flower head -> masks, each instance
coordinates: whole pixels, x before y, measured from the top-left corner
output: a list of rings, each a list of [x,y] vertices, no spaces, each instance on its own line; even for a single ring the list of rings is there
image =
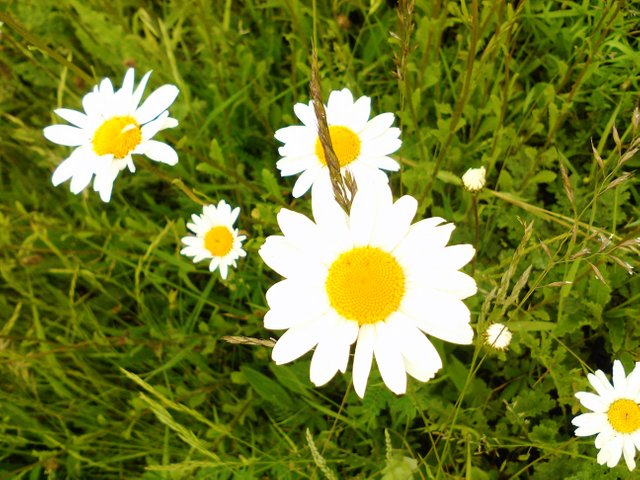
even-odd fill
[[[595,445],[599,452],[597,456],[598,463],[612,468],[617,465],[622,455],[630,471],[636,467],[635,458],[636,448],[640,449],[640,362],[636,362],[635,367],[627,377],[620,361],[616,360],[613,365],[613,386],[608,380],[604,373],[600,370],[588,375],[589,381],[597,393],[579,392],[575,394],[583,406],[592,411],[575,417],[572,422],[577,428],[575,432],[575,436],[589,436],[597,434],[595,441]]]
[[[357,395],[363,397],[374,356],[383,380],[393,392],[400,394],[406,391],[406,373],[423,382],[432,378],[443,365],[436,349],[422,332],[453,343],[470,344],[474,334],[470,326],[470,312],[461,300],[476,293],[476,285],[473,279],[458,270],[474,256],[472,245],[446,246],[454,227],[440,218],[429,218],[410,225],[417,208],[417,201],[412,196],[404,196],[394,202],[387,183],[362,184],[355,196],[348,216],[329,195],[312,195],[313,221],[298,213],[283,208],[278,215],[278,222],[284,236],[269,236],[259,252],[266,264],[286,278],[267,290],[266,297],[270,309],[264,319],[266,329],[286,330],[274,347],[272,357],[278,365],[291,362],[315,347],[310,368],[310,381],[319,386],[328,382],[339,371],[346,372],[352,343],[356,343],[353,370],[353,382]]]
[[[106,203],[110,200],[114,181],[120,171],[128,167],[131,172],[135,171],[132,154],[144,154],[152,160],[172,165],[178,163],[178,156],[174,149],[166,144],[150,139],[159,131],[177,126],[178,122],[169,116],[168,109],[180,91],[173,85],[164,85],[155,91],[139,106],[146,85],[151,72],[146,73],[134,91],[134,69],[128,69],[121,88],[115,92],[110,80],[106,78],[82,99],[84,112],[63,108],[55,110],[56,114],[73,125],[55,125],[44,128],[44,136],[52,142],[77,148],[54,171],[52,183],[56,186],[71,178],[71,193],[78,194],[94,179],[93,188]]]
[[[188,223],[187,228],[196,234],[183,237],[181,240],[185,247],[181,250],[181,254],[192,257],[194,263],[210,258],[209,268],[211,272],[219,269],[222,279],[226,279],[229,266],[236,267],[236,259],[246,256],[246,252],[242,248],[242,242],[246,239],[246,235],[238,235],[239,231],[233,227],[240,211],[239,207],[232,209],[224,200],[220,200],[217,206],[213,205],[204,206],[202,215],[192,214],[192,223]]]
[[[485,336],[486,342],[489,346],[498,350],[503,350],[507,348],[510,343],[512,338],[512,334],[506,325],[499,323],[493,323],[486,329]]]
[[[468,169],[462,177],[462,181],[464,186],[468,191],[473,192],[477,192],[483,189],[485,185],[486,181],[486,170],[484,166],[479,168],[472,168]]]
[[[375,180],[387,183],[387,176],[381,170],[397,171],[400,165],[388,156],[400,147],[400,129],[391,127],[394,120],[393,113],[383,113],[369,120],[372,100],[364,95],[354,102],[352,94],[347,88],[340,91],[332,91],[325,108],[332,145],[340,163],[341,171],[349,170],[359,185]],[[276,164],[283,177],[301,173],[294,186],[292,194],[296,198],[301,196],[313,186],[314,190],[331,191],[331,184],[323,149],[318,137],[317,123],[312,102],[308,104],[299,103],[294,106],[294,112],[303,124],[282,128],[275,132],[275,138],[285,144],[278,150],[282,157]]]

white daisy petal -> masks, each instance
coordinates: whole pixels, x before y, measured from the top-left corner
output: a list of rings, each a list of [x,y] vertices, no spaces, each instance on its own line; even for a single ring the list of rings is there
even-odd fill
[[[609,455],[606,463],[609,468],[615,467],[618,463],[622,455],[623,440],[622,436],[615,436],[612,441],[610,445],[603,447],[603,451],[606,447],[607,451],[608,449]]]
[[[84,96],[82,102],[83,108],[86,114],[90,119],[102,117],[101,106],[101,102],[99,94],[95,92],[90,92]]]
[[[607,423],[606,416],[601,413],[586,413],[573,418],[572,423],[577,427],[575,434],[577,436],[589,436],[594,435],[602,431],[606,427]]]
[[[154,136],[160,131],[166,128],[166,123],[169,116],[169,112],[165,111],[159,116],[154,120],[147,123],[141,127],[142,139],[144,141],[151,139]]]
[[[270,236],[260,248],[259,254],[266,264],[281,275],[287,278],[303,278],[313,273],[313,278],[318,278],[322,276],[324,268],[320,264],[315,265],[311,264],[306,258],[289,240],[282,236]]]
[[[322,173],[322,169],[318,168],[311,168],[304,171],[297,180],[292,191],[293,198],[298,198],[305,194],[313,184],[320,173]]]
[[[396,336],[389,331],[393,328],[382,322],[375,325],[374,356],[383,380],[389,389],[397,394],[403,394],[406,390],[406,373],[402,356],[395,343],[388,341],[389,336]]]
[[[394,172],[400,170],[400,164],[395,160],[387,156],[379,156],[375,157],[372,157],[371,162],[371,167],[372,166],[378,169],[390,171]],[[395,147],[392,151],[398,150]],[[380,152],[375,152],[379,155],[380,155]]]
[[[317,132],[317,122],[312,104],[312,101],[307,104],[299,103],[294,105],[294,112],[298,119],[303,122],[306,127],[310,127],[315,132]]]
[[[315,157],[308,156],[300,158],[284,157],[276,163],[276,167],[280,172],[283,177],[291,176],[312,168],[313,166],[317,164]]]
[[[397,316],[393,319],[388,321],[390,327],[389,330],[394,331],[397,344],[401,346],[400,350],[403,357],[405,368],[408,374],[421,381],[426,382],[435,376],[436,372],[442,368],[442,361],[437,351],[431,342],[416,328],[410,325],[410,320],[401,316]]]
[[[140,124],[143,124],[149,122],[157,117],[162,113],[173,103],[179,92],[179,89],[173,85],[163,85],[152,93],[144,102],[136,112],[136,118]]]
[[[90,123],[89,118],[86,114],[75,110],[63,108],[55,109],[54,113],[63,119],[67,121],[73,125],[82,129],[87,129]]]
[[[587,377],[592,386],[595,388],[599,395],[611,400],[615,390],[614,388],[601,370],[597,370],[594,374],[588,374]]]
[[[584,407],[597,413],[601,413],[607,411],[609,407],[609,403],[602,400],[600,396],[587,392],[577,392],[575,395],[580,401]]]
[[[133,94],[134,81],[135,75],[135,71],[133,68],[129,68],[126,73],[124,78],[120,92],[130,98]]]
[[[354,388],[358,396],[363,398],[365,393],[372,362],[374,348],[374,344],[376,337],[375,329],[373,325],[365,325],[360,328],[359,332],[354,356],[353,373],[353,382]]]
[[[310,370],[310,380],[317,386],[322,386],[331,380],[340,369],[344,371],[343,367],[348,361],[351,342],[343,336],[344,326],[344,322],[339,321],[333,323],[333,325],[326,324],[324,336],[317,345],[311,361]],[[357,332],[357,326],[354,330]]]
[[[635,469],[636,465],[635,458],[634,459],[636,450],[633,441],[630,436],[624,436],[623,439],[623,449],[622,447],[625,462],[629,470],[632,471]]]
[[[391,209],[392,201],[390,188],[370,188],[370,186],[362,186],[351,205],[350,218],[350,225],[352,233],[352,237],[354,245],[370,245],[375,228],[380,223],[381,212],[385,209]]]
[[[286,331],[283,335],[277,342],[272,351],[272,359],[279,365],[288,363],[300,357],[309,351],[318,344],[323,331],[323,318],[319,318],[307,323],[293,327]]]
[[[120,171],[118,164],[114,163],[109,163],[106,168],[101,169],[96,174],[93,187],[99,194],[102,201],[106,202],[110,202],[114,182]]]
[[[72,156],[64,160],[56,169],[53,174],[52,178],[52,182],[54,186],[56,186],[71,178],[79,167],[78,162],[81,159],[75,158]]]
[[[371,98],[364,96],[358,99],[353,105],[352,117],[349,121],[351,127],[357,132],[361,131],[367,123],[371,112]]]
[[[325,296],[321,295],[314,286],[303,284],[290,279],[286,279],[277,283],[270,287],[266,294],[267,301],[271,308],[265,316],[264,320],[266,328],[276,330],[289,328],[295,325],[306,322],[319,314],[325,314],[329,307],[327,302]]]
[[[610,425],[607,420],[607,423],[600,433],[598,433],[595,439],[594,443],[597,449],[603,449],[607,444],[611,443],[613,439],[616,435],[616,432],[612,429]]]
[[[300,137],[308,136],[308,129],[304,126],[288,126],[290,127],[285,127],[278,130],[274,133],[274,138],[283,143],[295,142],[299,141]]]
[[[151,70],[143,76],[133,94],[131,100],[132,105],[134,109],[137,109],[142,97],[151,73]]]
[[[406,236],[412,220],[417,210],[418,203],[412,196],[405,195],[392,204],[388,213],[386,211],[384,215],[388,218],[388,222],[378,222],[375,227],[373,237],[377,240],[376,245],[388,251],[392,251],[401,240]]]
[[[143,153],[152,160],[170,165],[172,166],[178,164],[178,156],[175,150],[170,146],[162,142],[151,140],[147,140],[144,144]]]
[[[81,192],[90,183],[93,176],[93,172],[89,165],[79,165],[71,180],[70,189],[72,193],[77,194]]]
[[[605,465],[608,461],[610,454],[609,450],[607,449],[602,449],[598,452],[597,456],[597,460],[598,464],[603,465]]]
[[[617,391],[621,391],[626,392],[626,376],[622,364],[619,360],[615,360],[613,364],[613,371],[612,378],[614,389]]]
[[[361,138],[366,139],[373,139],[378,137],[382,135],[390,128],[394,121],[394,115],[391,113],[384,113],[378,115],[370,120],[369,121],[361,132]]]
[[[216,262],[220,272],[221,278],[224,280],[226,280],[228,273],[228,264],[226,263],[221,263],[218,258],[214,258],[211,263]],[[211,271],[216,270],[211,268],[210,268]]]
[[[630,392],[640,392],[640,362],[636,362],[634,368],[631,373],[627,377],[627,386]]]
[[[86,132],[82,129],[66,125],[55,125],[44,128],[44,135],[48,140],[63,146],[79,146],[84,144],[88,141]]]
[[[458,344],[470,344],[473,340],[473,330],[470,325],[470,311],[462,301],[454,297],[444,294],[435,294],[426,292],[420,289],[416,289],[404,298],[401,307],[404,313],[414,321],[416,326],[426,333],[446,341]]]

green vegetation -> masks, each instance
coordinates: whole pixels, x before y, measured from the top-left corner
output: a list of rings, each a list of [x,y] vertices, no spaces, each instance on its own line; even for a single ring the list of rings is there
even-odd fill
[[[318,2],[315,18],[311,3],[298,0],[194,1],[9,0],[0,7],[0,410],[0,479],[181,479],[326,478],[607,479],[635,477],[622,462],[614,469],[598,466],[592,437],[577,439],[570,419],[585,411],[573,394],[590,389],[585,374],[598,368],[610,374],[614,358],[630,369],[640,358],[640,283],[637,276],[640,229],[640,193],[634,171],[640,164],[640,129],[633,113],[638,102],[640,54],[637,4],[621,1],[416,0],[415,8],[376,0]],[[278,337],[261,324],[267,308],[264,293],[279,277],[263,264],[257,253],[266,236],[279,232],[274,216],[283,205],[309,215],[309,196],[295,201],[290,194],[295,178],[279,178],[276,129],[297,123],[292,105],[307,101],[315,24],[323,94],[345,87],[372,98],[372,113],[394,112],[402,132],[401,172],[389,176],[395,195],[411,194],[420,201],[418,217],[440,216],[458,225],[451,243],[475,243],[473,196],[461,187],[460,176],[470,167],[486,166],[488,185],[477,197],[478,218],[477,257],[472,267],[480,292],[467,301],[477,335],[473,346],[457,346],[434,340],[445,367],[426,385],[410,379],[407,395],[398,397],[387,390],[374,367],[363,401],[352,390],[350,369],[320,389],[309,383],[309,355],[287,366],[273,364],[268,346],[227,343],[222,336]],[[42,128],[61,121],[51,112],[58,107],[81,109],[81,97],[105,76],[119,86],[128,65],[139,75],[153,69],[148,91],[168,82],[178,86],[181,94],[169,110],[181,125],[158,135],[180,153],[177,167],[154,164],[135,156],[138,173],[123,172],[115,183],[112,201],[104,204],[90,188],[75,197],[66,183],[54,189],[50,175],[71,150],[44,140]],[[247,237],[247,255],[226,281],[178,253],[188,217],[222,198],[242,209],[237,225]],[[509,350],[497,352],[484,345],[482,332],[494,320],[507,324],[514,334]]]

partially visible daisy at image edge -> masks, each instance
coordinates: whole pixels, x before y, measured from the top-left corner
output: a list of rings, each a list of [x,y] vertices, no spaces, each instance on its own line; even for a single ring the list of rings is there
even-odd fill
[[[598,450],[597,462],[602,465],[606,464],[610,468],[616,467],[622,455],[629,470],[633,471],[636,466],[635,457],[636,449],[640,449],[640,362],[636,362],[634,368],[630,374],[626,377],[623,365],[619,360],[615,360],[613,366],[612,385],[601,370],[586,376],[597,393],[583,392],[577,392],[575,395],[583,406],[592,411],[577,416],[571,421],[577,428],[574,434],[578,437],[596,435],[595,445]]]
[[[285,278],[268,289],[266,296],[269,309],[264,318],[265,329],[286,330],[272,350],[272,359],[279,365],[291,362],[314,348],[310,369],[310,379],[317,386],[327,384],[338,371],[344,373],[347,369],[352,344],[356,342],[352,377],[356,394],[363,398],[374,357],[384,383],[396,394],[405,393],[407,386],[407,374],[423,382],[430,380],[442,366],[441,358],[426,334],[455,344],[470,344],[473,339],[469,310],[461,300],[477,293],[474,279],[458,270],[470,261],[476,250],[469,244],[446,246],[454,229],[441,218],[428,218],[411,225],[419,203],[408,194],[393,202],[391,191],[386,183],[362,184],[354,197],[349,216],[340,208],[331,195],[312,195],[313,221],[301,214],[282,208],[276,218],[284,235],[271,235],[258,252],[267,265]]]
[[[213,205],[204,206],[202,215],[192,214],[192,223],[187,223],[187,228],[195,234],[183,237],[181,241],[185,246],[180,253],[193,258],[194,264],[203,260],[209,260],[209,270],[213,272],[218,269],[223,280],[227,279],[229,267],[236,267],[236,260],[247,255],[242,246],[242,242],[246,239],[246,235],[239,235],[238,229],[234,228],[234,224],[240,212],[239,206],[233,209],[224,200],[220,200],[217,206]]]
[[[178,161],[178,155],[170,145],[151,139],[155,134],[164,129],[176,127],[178,123],[176,119],[170,117],[167,110],[180,92],[176,86],[167,84],[158,88],[140,105],[144,90],[151,72],[145,74],[134,90],[134,68],[126,71],[121,89],[115,91],[110,80],[106,77],[90,92],[85,95],[82,102],[84,112],[63,108],[55,109],[54,113],[72,125],[61,124],[49,126],[44,129],[44,136],[53,143],[77,148],[54,170],[52,184],[56,186],[71,178],[70,191],[77,195],[94,179],[93,188],[104,202],[110,201],[114,182],[120,171],[127,168],[134,173],[136,168],[131,155],[142,154],[155,161],[174,166]]]
[[[333,148],[339,161],[342,174],[348,168],[358,185],[373,181],[388,182],[387,175],[381,170],[396,171],[400,168],[398,162],[387,156],[401,148],[400,129],[391,126],[394,121],[394,113],[383,113],[369,120],[371,109],[371,99],[364,95],[355,101],[349,89],[344,89],[330,93],[326,107],[326,117]],[[278,150],[282,158],[276,164],[283,177],[300,174],[294,185],[292,195],[297,198],[303,195],[313,186],[313,191],[320,189],[331,192],[331,184],[323,148],[318,137],[317,122],[312,101],[307,104],[299,103],[294,106],[294,113],[303,124],[281,128],[275,132],[275,138],[285,144]]]

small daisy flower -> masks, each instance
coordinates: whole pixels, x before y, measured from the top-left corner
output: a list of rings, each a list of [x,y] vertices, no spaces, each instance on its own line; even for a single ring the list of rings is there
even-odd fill
[[[325,108],[331,141],[343,173],[347,167],[359,185],[375,180],[387,182],[387,175],[380,170],[399,171],[399,164],[388,155],[399,149],[401,145],[399,128],[391,128],[395,116],[391,113],[383,113],[369,120],[371,108],[371,98],[364,96],[354,101],[351,91],[346,88],[340,91],[332,91]],[[282,157],[276,164],[282,176],[301,174],[295,183],[292,193],[297,199],[313,186],[314,191],[319,188],[325,191],[332,191],[328,169],[323,149],[318,136],[317,122],[312,101],[308,105],[299,103],[294,106],[294,112],[303,125],[285,127],[275,132],[275,138],[284,144],[278,151]]]
[[[624,368],[620,361],[616,360],[613,365],[613,386],[608,380],[604,373],[600,370],[587,376],[597,393],[579,392],[575,394],[583,406],[592,411],[575,417],[572,422],[577,428],[575,432],[575,436],[586,436],[597,435],[595,439],[595,445],[599,452],[597,456],[597,462],[602,465],[606,464],[610,468],[616,467],[622,455],[630,471],[634,470],[636,465],[635,458],[636,449],[640,449],[640,362],[636,362],[635,367],[629,375],[625,376]]]
[[[506,325],[499,323],[492,323],[488,328],[485,333],[486,342],[489,346],[498,350],[505,350],[510,343],[512,338],[512,334]]]
[[[408,374],[423,382],[430,380],[442,366],[439,354],[424,333],[456,344],[471,344],[473,336],[469,310],[461,300],[476,293],[475,280],[458,270],[474,256],[472,245],[446,246],[454,227],[440,218],[429,218],[410,225],[417,209],[417,202],[412,196],[403,196],[394,203],[389,186],[385,182],[361,186],[355,196],[348,216],[329,195],[312,195],[312,208],[315,222],[303,215],[286,209],[279,211],[277,219],[284,236],[269,236],[259,252],[266,264],[285,278],[267,291],[266,298],[270,309],[264,317],[265,328],[286,331],[277,342],[271,356],[277,364],[285,364],[298,358],[315,347],[310,368],[310,379],[317,387],[326,384],[339,371],[346,372],[352,343],[356,343],[353,367],[353,381],[356,393],[363,398],[374,356],[384,382],[396,394],[405,393]]]
[[[104,202],[110,201],[113,184],[120,171],[126,168],[135,173],[135,166],[132,159],[132,154],[144,154],[152,160],[174,166],[178,161],[177,152],[167,144],[151,139],[159,131],[177,126],[178,122],[169,116],[168,109],[180,91],[173,85],[164,85],[156,90],[139,106],[146,85],[151,72],[146,73],[134,91],[134,69],[128,69],[121,88],[115,92],[110,80],[106,78],[82,99],[84,112],[61,108],[53,112],[72,125],[51,125],[44,129],[44,136],[54,143],[77,148],[54,171],[52,183],[56,186],[69,179],[71,192],[78,195],[94,179],[93,187]]]
[[[466,189],[471,192],[477,192],[483,189],[486,183],[486,170],[484,166],[479,168],[472,168],[468,169],[462,177],[462,181],[465,188]]]
[[[210,259],[209,270],[212,272],[219,268],[221,278],[226,280],[229,266],[236,267],[236,262],[238,258],[246,256],[246,252],[242,248],[242,242],[246,239],[246,235],[239,235],[238,229],[234,228],[234,224],[240,212],[240,207],[233,209],[224,200],[220,200],[217,206],[213,205],[204,206],[202,215],[192,214],[192,223],[188,223],[187,228],[196,234],[184,237],[180,240],[185,246],[180,253],[186,256],[194,257],[192,262],[196,263],[202,260]]]

